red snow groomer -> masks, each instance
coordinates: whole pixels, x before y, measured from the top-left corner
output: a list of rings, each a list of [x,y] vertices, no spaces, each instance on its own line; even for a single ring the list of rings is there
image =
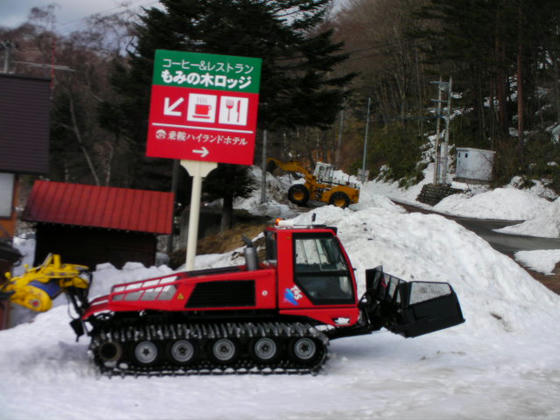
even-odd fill
[[[368,334],[383,327],[405,337],[414,337],[456,325],[464,321],[457,297],[450,284],[418,281],[407,282],[385,273],[381,267],[366,270],[364,295],[359,296],[353,268],[334,227],[321,225],[295,226],[280,222],[264,231],[265,257],[258,261],[256,246],[245,237],[245,265],[184,272],[113,286],[109,294],[89,302],[83,298],[83,291],[74,287],[64,290],[67,294],[81,293],[80,297],[71,300],[81,317],[71,323],[78,337],[84,333],[91,335],[90,351],[96,364],[103,373],[140,375],[222,373],[306,373],[318,371],[326,359],[329,339]]]
[[[174,373],[179,374],[202,373],[292,372],[296,373],[317,371],[325,361],[329,339],[365,334],[384,328],[407,337],[415,337],[464,322],[456,294],[448,283],[406,282],[383,272],[382,267],[366,270],[365,294],[359,298],[353,267],[333,227],[315,225],[297,227],[281,222],[265,231],[266,257],[259,263],[255,244],[245,238],[246,265],[177,273],[161,277],[113,286],[109,295],[93,300],[83,314],[81,320],[91,326],[88,333],[92,338],[90,348],[96,363],[103,371],[115,373]]]

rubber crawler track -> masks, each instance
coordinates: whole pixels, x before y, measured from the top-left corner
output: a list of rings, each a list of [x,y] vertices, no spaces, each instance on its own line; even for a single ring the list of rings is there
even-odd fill
[[[94,362],[102,374],[126,376],[201,375],[255,374],[317,374],[326,361],[327,355],[328,338],[311,325],[303,323],[270,322],[254,323],[228,323],[184,323],[117,326],[101,328],[97,331],[93,331],[89,350]],[[254,340],[263,337],[273,338],[280,348],[280,354],[270,362],[260,362],[253,356],[249,349]],[[227,338],[238,344],[237,354],[233,361],[226,363],[219,362],[211,356],[209,349],[212,343],[221,338]],[[167,350],[176,340],[188,340],[195,345],[195,357],[191,362],[184,364],[172,361]],[[295,359],[289,349],[294,339],[309,337],[317,346],[317,354],[308,361],[302,362]],[[155,344],[158,350],[158,357],[153,363],[143,364],[134,359],[134,349],[137,343],[149,341]],[[118,355],[110,360],[101,357],[100,350],[105,343],[112,343],[113,348],[119,348]]]

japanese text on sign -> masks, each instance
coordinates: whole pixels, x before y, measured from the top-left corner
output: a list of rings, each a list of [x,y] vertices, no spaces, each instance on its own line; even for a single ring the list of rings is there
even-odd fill
[[[167,69],[162,71],[161,76],[162,80],[167,84],[174,83],[180,85],[184,84],[188,86],[196,87],[232,89],[238,88],[240,91],[251,85],[252,81],[251,75],[247,77],[243,76],[236,78],[230,78],[225,75],[217,75],[215,76],[208,73],[201,74],[192,72],[187,74],[180,70],[176,70],[173,74]]]
[[[156,132],[156,139],[161,140],[190,141],[200,143],[212,143],[237,146],[246,146],[248,143],[245,137],[235,136],[211,134],[204,134],[200,133],[196,134],[191,134],[187,132],[183,131],[159,129]]]
[[[258,93],[260,81],[260,60],[246,57],[222,56],[199,53],[183,53],[157,49],[154,64],[154,77],[153,84],[191,88],[215,89],[227,91],[233,91],[253,93]]]

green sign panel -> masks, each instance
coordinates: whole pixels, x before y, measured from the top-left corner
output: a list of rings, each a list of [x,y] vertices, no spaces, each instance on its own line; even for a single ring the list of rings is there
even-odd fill
[[[234,92],[259,93],[261,67],[262,59],[254,58],[198,53],[163,50],[157,50],[155,55],[153,84],[167,86],[201,89],[210,89]]]

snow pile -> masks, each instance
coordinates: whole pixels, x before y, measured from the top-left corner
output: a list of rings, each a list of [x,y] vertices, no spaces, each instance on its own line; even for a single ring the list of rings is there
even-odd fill
[[[525,222],[515,225],[506,227],[496,230],[496,232],[523,235],[556,238],[560,238],[560,198],[557,198],[556,200],[543,210]]]
[[[498,188],[494,190],[478,194],[471,197],[460,194],[451,195],[447,197],[434,206],[434,210],[439,212],[451,214],[459,216],[489,219],[518,220],[523,220],[531,218],[545,211],[551,204],[545,199],[537,197],[530,192],[524,190],[520,190],[510,187],[505,188]]]
[[[560,249],[555,249],[551,250],[521,251],[515,253],[514,258],[527,267],[535,271],[537,271],[547,275],[552,275],[555,267],[560,261]]]
[[[235,418],[265,419],[342,418],[418,419],[477,418],[560,418],[560,412],[555,395],[560,395],[560,329],[559,297],[534,280],[513,261],[494,250],[484,241],[454,222],[437,215],[407,214],[380,197],[362,203],[355,211],[327,206],[314,210],[318,223],[333,224],[339,228],[339,235],[355,267],[361,291],[364,283],[364,269],[383,264],[385,271],[407,280],[450,281],[459,297],[467,323],[437,333],[407,340],[383,330],[372,335],[333,340],[330,346],[331,357],[319,376],[212,376],[109,379],[98,375],[87,358],[87,339],[75,342],[66,308],[61,306],[39,316],[31,323],[0,332],[0,417],[13,420],[47,416],[63,420],[82,417],[90,419],[149,419],[153,418],[210,419]],[[122,271],[104,263],[96,268],[92,295],[104,294],[113,284],[167,273],[168,269],[129,264]],[[196,268],[233,263],[231,254],[196,257]],[[311,213],[298,216],[295,223],[310,223]]]
[[[414,185],[409,188],[400,188],[398,181],[388,182],[380,179],[376,179],[366,182],[361,190],[360,201],[362,198],[362,194],[366,193],[370,195],[380,195],[388,197],[395,200],[410,203],[417,205],[424,206],[424,204],[417,202],[416,199],[420,193],[424,185],[433,181],[434,164],[432,163],[423,171],[424,175],[424,179],[419,183]]]
[[[338,184],[344,185],[359,186],[361,185],[361,180],[357,177],[353,175],[350,175],[339,169],[335,169],[333,172],[332,182]]]
[[[15,276],[21,275],[24,271],[24,265],[27,264],[30,266],[33,266],[35,247],[36,242],[34,238],[20,237],[16,236],[13,240],[13,246],[18,249],[22,256],[22,259],[19,265],[15,267],[12,274]]]
[[[163,276],[174,272],[169,267],[162,265],[157,267],[155,266],[145,268],[143,264],[136,262],[128,262],[123,266],[122,270],[116,269],[111,263],[98,264],[93,274],[93,278],[89,292],[89,299],[91,300],[97,297],[105,295],[109,293],[113,285],[120,283],[124,283],[142,280],[147,278]]]
[[[469,321],[465,327],[473,334],[490,327],[498,316],[503,324],[514,330],[522,327],[535,311],[546,309],[546,316],[560,316],[557,312],[560,297],[538,283],[513,261],[495,250],[485,241],[456,223],[438,215],[395,213],[388,204],[382,207],[373,207],[355,212],[329,206],[316,211],[316,222],[338,226],[339,235],[357,271],[359,286],[365,285],[364,270],[382,264],[385,271],[407,280],[442,281],[451,283],[460,297],[465,316]],[[309,212],[295,219],[296,223],[305,224],[311,221]]]
[[[248,198],[236,198],[234,201],[234,208],[246,210],[250,213],[256,215],[262,215],[272,217],[294,217],[297,213],[290,205],[281,203],[287,202],[287,192],[290,184],[287,176],[281,177],[275,177],[268,173],[266,175],[266,199],[264,203],[261,203],[262,170],[256,166],[252,166],[250,170],[255,183],[256,187]]]
[[[361,191],[360,204],[371,197],[380,196],[385,196],[397,201],[446,214],[465,217],[504,220],[528,220],[523,224],[501,229],[497,232],[553,238],[560,237],[560,206],[556,201],[554,205],[548,200],[559,198],[557,194],[540,181],[533,181],[533,186],[528,189],[520,189],[523,183],[521,177],[514,177],[507,187],[490,190],[488,186],[480,185],[474,185],[452,182],[452,188],[467,190],[466,194],[455,194],[444,199],[434,207],[427,205],[416,200],[424,185],[433,181],[434,164],[432,163],[423,171],[424,179],[419,183],[407,189],[399,187],[398,182],[387,182],[380,180],[375,180],[367,182]],[[373,204],[369,200],[366,205]]]
[[[524,189],[539,197],[547,199],[552,201],[559,197],[557,193],[556,193],[550,188],[546,186],[547,182],[543,180],[531,180],[531,187]],[[524,179],[520,176],[515,176],[510,180],[510,185],[523,190],[525,183]]]
[[[351,206],[351,210],[365,210],[372,207],[379,208],[384,208],[391,211],[399,213],[407,213],[404,209],[386,197],[377,193],[370,188],[365,188],[360,191],[360,197],[359,202]]]

